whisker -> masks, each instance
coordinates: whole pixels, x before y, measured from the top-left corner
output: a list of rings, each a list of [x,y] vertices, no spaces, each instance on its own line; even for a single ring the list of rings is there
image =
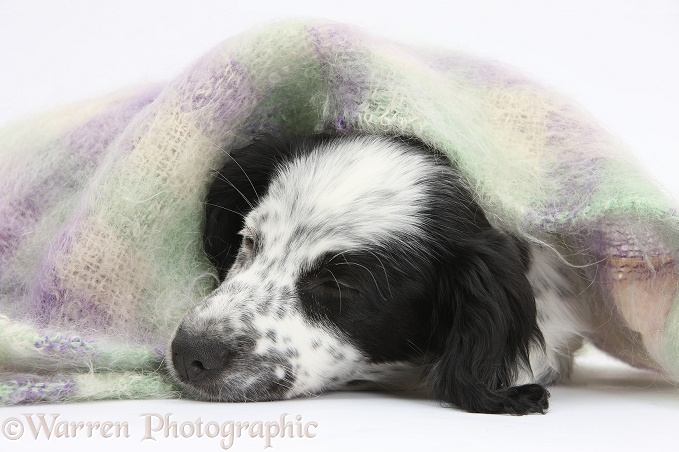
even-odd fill
[[[243,213],[236,211],[232,209],[227,208],[223,206],[218,205],[211,203],[207,203],[206,201],[205,205],[213,207],[230,212],[238,215],[242,217],[243,218],[245,218],[245,215]]]
[[[364,269],[369,273],[372,278],[375,285],[380,296],[383,300],[387,300],[387,299],[384,295],[380,289],[379,285],[372,271],[364,265],[349,261],[345,259],[345,265],[354,265],[360,267]]]
[[[243,173],[247,179],[254,191],[256,196],[256,200],[260,199],[259,195],[252,181],[247,173],[231,154],[229,152],[228,156],[239,168]]]
[[[227,179],[220,173],[218,173],[218,179],[222,180],[222,181],[227,183],[238,192],[238,193],[246,202],[250,208],[251,209],[255,208],[254,207],[253,205],[247,197],[243,194],[241,190],[236,187],[231,181]]]
[[[328,269],[327,271],[329,272],[335,281],[338,287],[339,295],[339,311],[341,315],[342,303],[341,287],[337,279],[333,273]]]
[[[389,281],[389,276],[385,266],[384,265],[382,261],[377,254],[369,250],[367,251],[376,258],[380,264],[384,272],[386,282],[390,297],[393,299],[393,294],[391,291],[391,289]]]

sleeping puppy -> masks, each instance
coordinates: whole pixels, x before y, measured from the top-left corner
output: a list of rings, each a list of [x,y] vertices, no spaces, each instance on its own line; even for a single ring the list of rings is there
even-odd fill
[[[585,325],[578,275],[549,247],[542,247],[499,230],[490,223],[461,174],[440,152],[412,139],[366,136],[336,137],[317,136],[285,141],[265,138],[232,153],[217,175],[207,197],[203,248],[217,270],[222,285],[184,317],[172,341],[170,371],[179,383],[197,398],[218,401],[257,401],[302,397],[347,387],[410,388],[423,384],[440,402],[473,412],[521,414],[545,412],[549,394],[543,386],[567,375]]]

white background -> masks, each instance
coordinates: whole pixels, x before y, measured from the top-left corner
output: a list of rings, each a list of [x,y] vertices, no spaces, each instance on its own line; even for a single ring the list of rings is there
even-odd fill
[[[458,48],[505,62],[574,98],[628,145],[657,180],[679,197],[679,37],[679,0],[490,0],[448,1],[420,0],[390,1],[349,0],[330,2],[293,0],[261,1],[93,1],[40,1],[0,0],[0,126],[25,116],[85,98],[95,97],[129,85],[168,79],[208,49],[228,37],[254,26],[291,16],[320,17],[351,23],[400,41]],[[220,450],[219,440],[204,438],[143,440],[143,413],[173,414],[180,423],[202,417],[203,421],[274,421],[286,412],[319,423],[316,438],[273,441],[273,450],[297,450],[308,448],[335,450],[584,450],[678,450],[675,431],[679,417],[679,397],[675,388],[591,354],[583,359],[574,385],[554,388],[550,414],[520,418],[472,415],[445,409],[425,399],[400,395],[346,393],[326,395],[315,399],[255,404],[206,404],[186,401],[124,402],[0,409],[0,422],[22,413],[58,413],[64,421],[129,421],[131,438],[113,439],[90,438],[34,440],[26,436],[12,443],[0,434],[0,450],[11,444],[15,450],[40,446],[66,450],[121,449],[163,450],[193,446],[206,450]],[[236,440],[234,450],[264,450],[264,441],[247,437]]]

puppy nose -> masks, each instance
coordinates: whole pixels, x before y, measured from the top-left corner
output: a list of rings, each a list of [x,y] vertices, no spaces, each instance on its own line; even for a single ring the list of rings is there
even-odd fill
[[[171,344],[172,360],[174,367],[183,380],[193,383],[197,383],[210,376],[217,374],[228,365],[228,354],[227,347],[221,341],[208,339],[190,334],[180,328],[174,338]]]

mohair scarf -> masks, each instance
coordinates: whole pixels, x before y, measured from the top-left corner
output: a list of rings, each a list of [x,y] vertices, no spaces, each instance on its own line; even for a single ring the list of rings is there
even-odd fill
[[[566,258],[586,275],[591,312],[595,322],[591,337],[595,344],[633,364],[653,368],[675,377],[679,374],[679,327],[677,251],[679,247],[679,223],[675,203],[638,168],[625,149],[573,103],[496,63],[448,50],[411,48],[371,36],[353,28],[333,23],[294,21],[247,33],[222,43],[168,83],[91,101],[8,127],[0,135],[0,404],[127,398],[168,398],[182,395],[162,369],[171,334],[184,313],[217,286],[216,276],[201,248],[202,203],[214,171],[227,160],[227,150],[247,144],[256,134],[360,133],[413,136],[443,151],[461,170],[494,225],[536,241],[547,240],[566,250]]]

